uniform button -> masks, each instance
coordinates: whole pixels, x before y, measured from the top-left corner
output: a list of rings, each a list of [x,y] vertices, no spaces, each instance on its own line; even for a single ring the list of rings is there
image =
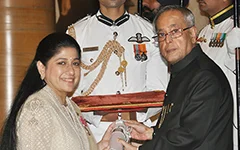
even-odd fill
[[[93,62],[95,60],[92,58],[91,57],[90,62]]]
[[[114,73],[118,76],[121,74],[119,73],[121,72],[117,71]]]
[[[117,91],[116,94],[121,94],[121,92],[119,91]]]
[[[81,90],[81,95],[83,92],[83,90]]]

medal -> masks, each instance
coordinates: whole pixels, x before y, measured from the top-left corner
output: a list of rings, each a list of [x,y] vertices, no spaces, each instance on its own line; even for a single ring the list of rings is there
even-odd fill
[[[140,54],[135,54],[135,58],[138,62],[139,60],[140,62],[141,58]]]
[[[141,60],[144,61],[148,60],[147,59],[147,56],[144,52],[141,56]]]
[[[217,40],[216,45],[215,47],[220,47],[220,43],[221,33],[217,33],[216,42]]]
[[[224,43],[226,37],[226,33],[214,33],[213,32],[212,37],[209,43],[209,47],[221,47],[225,44]]]
[[[221,48],[224,44],[225,39],[226,37],[226,33],[222,33],[220,40],[220,46]]]
[[[142,61],[142,62],[147,60],[147,58],[148,58],[146,54],[147,54],[146,45],[147,44],[135,44],[133,45],[134,49],[135,59],[138,61]]]

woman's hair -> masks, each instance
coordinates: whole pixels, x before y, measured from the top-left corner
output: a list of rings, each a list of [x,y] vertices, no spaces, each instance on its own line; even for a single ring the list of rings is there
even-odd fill
[[[154,22],[153,20],[153,25],[156,33],[157,31],[157,21],[161,14],[162,14],[167,11],[178,11],[182,13],[187,26],[190,27],[194,26],[195,24],[195,19],[194,15],[188,8],[182,7],[178,5],[166,5],[168,6],[160,7],[160,8],[158,12],[155,17]]]
[[[20,86],[16,96],[13,102],[10,113],[7,118],[3,127],[0,142],[0,150],[16,150],[17,145],[16,126],[16,119],[18,115],[18,113],[21,107],[29,96],[43,88],[46,84],[41,78],[37,68],[37,62],[40,61],[46,66],[49,60],[60,51],[60,49],[64,47],[68,47],[75,48],[77,51],[80,59],[81,54],[79,45],[78,44],[75,40],[75,39],[68,35],[64,33],[52,33],[44,38],[39,44],[37,48],[35,56],[29,67],[23,80]]]

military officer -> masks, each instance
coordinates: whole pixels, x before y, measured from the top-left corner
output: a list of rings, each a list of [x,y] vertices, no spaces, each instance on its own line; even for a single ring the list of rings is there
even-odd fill
[[[238,148],[238,132],[236,127],[237,123],[237,118],[236,87],[235,63],[235,50],[228,47],[226,43],[226,38],[229,32],[233,29],[234,25],[233,16],[233,0],[198,0],[200,10],[208,14],[210,22],[200,32],[198,37],[198,41],[201,47],[206,54],[219,65],[227,77],[230,83],[231,88],[233,93],[234,101],[234,124],[233,122],[234,128],[234,149],[237,150]]]
[[[100,9],[94,16],[88,16],[69,27],[68,34],[72,35],[78,42],[82,50],[82,61],[81,68],[82,80],[73,96],[86,95],[98,95],[119,94],[158,90],[165,90],[166,88],[168,75],[167,66],[161,57],[159,50],[152,38],[154,34],[152,25],[138,15],[133,15],[127,12],[124,7],[125,0],[117,0],[113,1],[107,0],[99,0],[100,5]],[[99,141],[105,130],[110,123],[101,121],[102,116],[98,115],[93,115],[93,112],[89,113],[85,113],[85,117],[90,123],[90,127],[98,142]],[[161,110],[157,108],[155,109],[148,109],[147,113],[137,113],[137,120],[152,125],[152,123],[147,119]]]

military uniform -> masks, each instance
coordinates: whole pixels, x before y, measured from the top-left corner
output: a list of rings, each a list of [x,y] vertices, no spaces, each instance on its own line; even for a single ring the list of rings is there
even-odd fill
[[[233,15],[233,5],[230,5],[210,18],[210,24],[203,28],[200,33],[199,36],[198,40],[202,49],[211,59],[215,61],[216,65],[217,63],[223,71],[227,77],[231,87],[233,93],[234,103],[234,149],[238,149],[237,144],[238,146],[238,142],[237,135],[238,137],[238,132],[236,128],[237,122],[237,116],[236,89],[235,60],[235,50],[233,49],[229,49],[226,43],[226,38],[228,34],[232,29],[234,27],[234,23],[232,15]]]
[[[83,63],[81,72],[82,76],[81,81],[74,95],[76,96],[83,95],[98,95],[119,94],[139,92],[154,90],[166,90],[168,72],[167,71],[167,66],[160,55],[159,49],[152,38],[154,35],[152,25],[138,15],[133,15],[126,12],[119,18],[117,20],[113,21],[105,16],[99,11],[96,15],[87,17],[69,27],[68,34],[76,33],[74,35],[82,50],[82,63]],[[88,114],[84,115],[90,122],[106,129],[109,123],[99,123],[102,117],[94,116]],[[138,121],[145,121],[152,115],[156,113],[156,112],[149,111],[149,113],[139,113],[137,117]],[[105,129],[96,128],[91,125],[90,126],[98,141],[100,139],[96,132],[104,133]]]
[[[186,57],[175,64],[171,68],[171,78],[166,93],[164,104],[161,115],[157,124],[154,128],[153,139],[145,143],[139,147],[139,150],[196,150],[232,150],[233,148],[232,124],[233,106],[233,99],[230,86],[225,75],[217,65],[203,53],[199,45],[197,45]]]

